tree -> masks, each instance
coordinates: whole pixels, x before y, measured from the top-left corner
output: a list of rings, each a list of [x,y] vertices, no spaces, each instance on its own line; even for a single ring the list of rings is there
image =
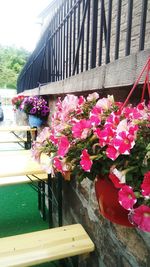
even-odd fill
[[[9,47],[3,46],[0,45],[0,87],[3,88],[16,88],[17,79],[19,74],[24,66],[30,55],[30,53],[23,48],[21,48],[19,49],[13,46]]]

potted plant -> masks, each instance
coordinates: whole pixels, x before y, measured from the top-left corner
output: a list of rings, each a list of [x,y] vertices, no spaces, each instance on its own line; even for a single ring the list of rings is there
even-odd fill
[[[128,226],[134,225],[145,231],[150,232],[150,102],[146,104],[144,101],[135,106],[130,104],[122,108],[123,103],[119,102],[115,102],[113,96],[100,99],[98,93],[94,93],[85,98],[83,96],[67,95],[62,101],[59,97],[52,119],[51,128],[45,127],[33,144],[32,151],[34,158],[43,164],[45,169],[54,176],[56,172],[61,172],[65,180],[69,180],[74,177],[81,181],[87,177],[94,181],[96,194],[100,209],[101,214],[113,222]],[[49,156],[48,160],[43,162],[43,152]]]
[[[21,108],[21,105],[25,97],[24,95],[20,94],[21,95],[17,95],[13,97],[11,102],[12,102],[14,114],[14,117],[16,124],[21,125],[26,125],[28,124],[28,120],[27,115]]]
[[[32,127],[40,127],[47,118],[49,114],[49,109],[47,101],[42,97],[40,96],[28,96],[26,97],[25,97],[20,106],[21,110],[23,110],[29,117],[29,125]]]
[[[16,95],[18,96],[14,96],[11,101],[12,101],[12,103],[14,110],[15,111],[21,108],[20,107],[20,106],[25,97],[24,95]]]

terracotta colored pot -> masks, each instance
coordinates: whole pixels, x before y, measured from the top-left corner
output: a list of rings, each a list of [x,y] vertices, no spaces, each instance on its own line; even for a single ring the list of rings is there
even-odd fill
[[[118,189],[114,187],[114,186],[110,179],[104,178],[100,178],[95,180],[95,188],[96,196],[98,201],[100,212],[103,216],[112,222],[117,224],[129,227],[133,227],[135,226],[131,224],[128,219],[128,211],[126,210],[119,204],[118,199]]]

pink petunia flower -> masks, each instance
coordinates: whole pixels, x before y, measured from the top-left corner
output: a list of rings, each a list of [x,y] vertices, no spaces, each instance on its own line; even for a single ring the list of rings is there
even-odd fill
[[[113,142],[113,146],[118,150],[120,154],[130,154],[130,151],[133,147],[135,143],[133,135],[132,135],[127,132],[123,131],[124,132],[120,132],[116,138],[114,138]]]
[[[104,111],[108,111],[112,106],[114,103],[114,99],[112,95],[110,97],[109,94],[107,98],[105,98],[99,99],[96,104],[97,107],[101,107]]]
[[[55,145],[59,144],[58,143],[58,137],[57,139],[54,133],[53,133],[49,136],[49,140]]]
[[[91,124],[96,126],[100,124],[101,122],[102,108],[95,106],[94,106],[90,113],[90,118]]]
[[[73,137],[76,138],[86,139],[88,135],[90,130],[91,130],[91,122],[89,120],[83,119],[78,122],[76,122],[72,128]]]
[[[69,149],[70,145],[68,138],[65,136],[63,136],[59,138],[58,147],[57,155],[61,157],[64,157],[67,153]]]
[[[99,129],[99,128],[95,130],[95,132],[97,135],[99,139],[99,143],[101,147],[106,146],[104,145],[109,145],[111,144],[111,140],[113,139],[115,133],[114,132],[112,128],[110,127],[106,127],[102,130]]]
[[[87,172],[90,172],[92,164],[93,164],[92,160],[91,160],[89,155],[86,149],[85,149],[82,151],[80,164],[83,170]]]
[[[121,206],[127,210],[131,210],[133,207],[133,206],[137,201],[137,200],[133,191],[132,187],[126,185],[124,186],[120,189],[120,190],[118,194],[119,196],[119,202]]]
[[[51,131],[49,127],[44,127],[40,134],[38,135],[36,141],[41,143],[44,142],[47,138],[48,140],[51,133]]]
[[[118,151],[112,146],[108,146],[107,150],[106,148],[106,153],[107,157],[113,160],[114,161],[119,155]]]
[[[90,101],[95,100],[99,98],[99,94],[95,92],[93,93],[88,95],[87,97],[87,101]]]
[[[62,162],[59,158],[60,157],[55,157],[53,161],[54,167],[59,171],[62,173],[63,173],[63,169]]]
[[[120,122],[120,114],[116,114],[115,112],[112,112],[108,117],[106,120],[105,126],[108,126],[112,128],[112,129],[116,129],[116,128]]]
[[[73,111],[77,109],[76,108],[78,104],[78,97],[74,95],[68,94],[64,99],[62,102],[62,111],[66,112],[65,113],[65,114],[69,112],[69,111]]]
[[[145,172],[143,183],[141,185],[142,190],[142,194],[145,198],[146,197],[150,198],[150,172],[149,170],[146,174]]]
[[[138,207],[139,208],[134,209],[133,214],[131,214],[131,218],[134,224],[135,224],[139,227],[138,228],[144,231],[150,232],[150,207],[149,207],[145,205],[142,205]]]
[[[78,101],[78,105],[83,105],[81,104],[85,103],[85,98],[83,96],[79,96]]]

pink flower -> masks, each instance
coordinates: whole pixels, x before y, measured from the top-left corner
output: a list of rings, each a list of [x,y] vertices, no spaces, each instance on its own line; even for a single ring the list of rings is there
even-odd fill
[[[132,209],[134,204],[135,204],[137,200],[133,191],[132,187],[126,185],[122,187],[118,194],[119,194],[119,202],[123,208],[127,210],[131,210]]]
[[[44,128],[41,132],[37,137],[37,141],[41,143],[45,141],[47,138],[48,140],[51,133],[51,131],[49,127],[44,127]]]
[[[49,136],[49,140],[55,145],[59,144],[58,143],[58,137],[57,139],[54,133],[53,133]]]
[[[106,120],[105,126],[107,126],[108,128],[108,126],[112,128],[112,129],[116,129],[116,128],[118,125],[120,121],[120,116],[116,115],[113,111],[108,117]]]
[[[41,144],[34,141],[32,145],[31,154],[34,159],[39,162],[40,162],[41,150]]]
[[[65,136],[61,136],[63,137],[60,137],[58,144],[58,148],[57,155],[62,157],[66,155],[69,149],[70,145],[68,138]]]
[[[102,130],[99,129],[99,128],[95,130],[95,132],[97,135],[99,139],[99,143],[102,148],[103,146],[111,144],[111,140],[112,140],[114,136],[114,132],[111,127],[106,127]]]
[[[126,107],[124,111],[124,113],[126,117],[126,118],[135,119],[141,119],[142,117],[142,116],[138,110],[136,109],[138,108],[130,107]]]
[[[63,169],[62,162],[58,157],[55,157],[53,163],[55,168],[59,171],[63,173]]]
[[[62,104],[62,112],[63,110],[65,114],[71,111],[74,111],[76,108],[78,104],[78,97],[74,95],[68,94],[64,99],[61,104]]]
[[[70,180],[70,174],[71,168],[70,164],[66,163],[66,162],[63,158],[62,160],[58,158],[60,157],[55,157],[53,163],[53,167],[54,167],[56,172],[61,172],[65,180]]]
[[[85,98],[83,96],[79,96],[78,103],[79,106],[83,104],[84,102],[85,104]]]
[[[92,125],[98,125],[102,122],[101,121],[102,108],[94,106],[90,113],[90,120]]]
[[[142,110],[144,110],[145,104],[144,106],[144,102],[141,102],[143,103],[139,103],[137,106],[137,109]]]
[[[141,185],[142,191],[142,195],[146,197],[149,197],[150,199],[150,172],[149,170],[146,174],[145,172],[143,183]]]
[[[89,155],[86,149],[85,149],[82,151],[80,164],[83,170],[87,172],[90,172],[92,164],[93,164],[92,160],[91,160]]]
[[[114,161],[119,155],[118,151],[112,146],[108,146],[107,150],[106,148],[106,153],[107,157],[113,160]]]
[[[103,98],[98,100],[96,104],[97,107],[101,107],[104,111],[108,111],[112,106],[113,103],[114,105],[114,100],[113,96],[108,96],[107,98]]]
[[[76,123],[74,125],[72,128],[73,137],[76,138],[86,139],[90,130],[91,130],[91,122],[88,120],[83,119]]]
[[[150,207],[149,207],[145,205],[142,205],[138,207],[139,208],[134,209],[133,214],[131,214],[131,218],[134,223],[138,226],[138,228],[144,231],[150,232]]]
[[[99,98],[99,94],[95,92],[93,93],[88,95],[87,100],[87,101],[91,101],[95,100]]]
[[[132,135],[127,132],[123,131],[124,132],[120,132],[116,138],[114,138],[113,142],[113,146],[118,150],[120,154],[130,154],[130,149],[132,149],[134,145],[135,144],[133,135]]]

